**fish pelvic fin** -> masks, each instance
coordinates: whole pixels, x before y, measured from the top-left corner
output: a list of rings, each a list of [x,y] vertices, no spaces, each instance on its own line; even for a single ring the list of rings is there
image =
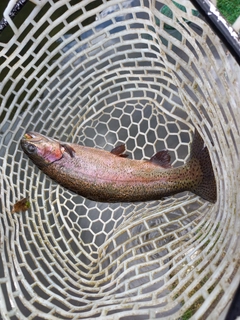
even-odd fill
[[[153,155],[149,161],[153,163],[154,164],[161,166],[164,168],[171,168],[171,162],[170,164],[171,159],[170,155],[168,151],[169,150],[163,150],[158,152],[154,155]]]
[[[192,192],[204,199],[212,203],[216,202],[217,196],[217,190],[215,178],[213,169],[208,149],[204,146],[204,142],[198,131],[195,128],[195,133],[192,145],[190,157],[190,161],[194,159],[198,161],[200,165],[202,173],[202,179],[199,185],[190,190]]]
[[[125,153],[125,144],[120,144],[122,145],[117,146],[110,151],[110,153],[111,153],[117,156],[125,158],[128,157],[128,154]]]

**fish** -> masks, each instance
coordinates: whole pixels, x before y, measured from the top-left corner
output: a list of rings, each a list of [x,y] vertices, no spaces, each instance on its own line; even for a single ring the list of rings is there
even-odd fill
[[[162,150],[153,155],[150,159],[136,160],[129,158],[125,152],[125,145],[121,144],[112,149],[111,152],[98,148],[94,148],[78,144],[70,143],[57,140],[36,132],[27,132],[20,141],[21,146],[24,152],[39,169],[56,182],[67,189],[90,200],[109,203],[124,202],[143,202],[155,200],[161,200],[166,197],[171,196],[184,191],[189,191],[212,203],[216,202],[217,194],[216,181],[208,149],[204,145],[204,141],[196,129],[195,132],[188,161],[183,166],[173,167],[171,164],[171,158],[167,149]]]

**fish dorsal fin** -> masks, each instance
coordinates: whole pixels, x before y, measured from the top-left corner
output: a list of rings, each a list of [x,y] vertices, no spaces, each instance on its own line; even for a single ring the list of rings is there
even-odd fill
[[[110,151],[111,153],[117,156],[122,157],[128,157],[128,155],[124,153],[125,151],[125,144],[120,144],[122,145],[117,146]]]
[[[75,155],[75,150],[68,144],[64,144],[66,143],[62,144],[61,145],[69,155],[73,158]]]
[[[168,150],[163,150],[158,152],[154,155],[153,155],[149,161],[164,168],[170,168],[171,166],[170,162],[171,160],[170,154],[169,154]]]

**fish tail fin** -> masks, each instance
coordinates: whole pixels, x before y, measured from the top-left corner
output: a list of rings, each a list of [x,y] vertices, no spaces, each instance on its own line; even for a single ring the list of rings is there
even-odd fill
[[[207,147],[204,147],[204,141],[196,129],[192,145],[190,157],[190,161],[193,159],[197,159],[200,165],[202,173],[203,176],[201,181],[198,186],[194,187],[191,191],[192,192],[206,200],[210,202],[215,202],[217,198],[217,191],[215,178],[209,153]]]

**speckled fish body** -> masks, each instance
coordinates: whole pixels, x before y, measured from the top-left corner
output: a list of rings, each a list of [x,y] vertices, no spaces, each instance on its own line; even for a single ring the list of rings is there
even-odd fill
[[[21,145],[24,151],[37,166],[46,174],[51,178],[66,188],[80,195],[92,200],[104,202],[131,202],[157,200],[184,191],[191,191],[212,202],[216,201],[216,185],[209,155],[207,148],[203,146],[203,142],[198,132],[196,132],[189,161],[185,165],[175,168],[171,167],[169,163],[170,158],[166,151],[159,152],[158,157],[153,157],[149,160],[134,160],[123,157],[120,151],[116,151],[112,153],[104,150],[82,146],[77,144],[66,143],[52,139],[35,132],[29,132],[21,141]]]

